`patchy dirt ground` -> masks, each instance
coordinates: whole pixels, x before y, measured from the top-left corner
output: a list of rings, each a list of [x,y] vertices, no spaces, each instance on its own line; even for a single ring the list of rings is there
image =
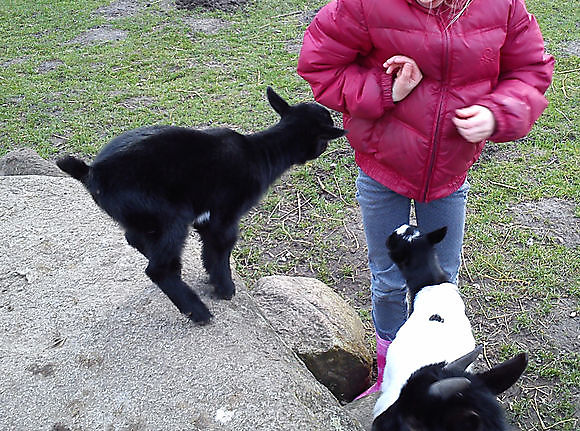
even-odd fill
[[[544,238],[553,240],[568,247],[576,247],[580,245],[580,219],[574,216],[574,203],[556,198],[551,198],[533,202],[523,202],[511,208],[516,222],[532,230],[539,236]]]
[[[117,0],[107,5],[99,8],[94,11],[95,14],[102,16],[108,19],[124,18],[129,16],[133,16],[142,11],[145,6],[139,2],[132,0]]]
[[[127,36],[127,32],[123,30],[113,28],[107,25],[103,26],[92,28],[76,37],[69,42],[71,44],[94,44],[106,42],[111,42],[124,40]]]

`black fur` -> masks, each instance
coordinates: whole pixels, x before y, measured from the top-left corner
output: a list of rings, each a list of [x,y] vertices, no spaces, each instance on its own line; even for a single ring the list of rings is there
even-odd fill
[[[503,412],[495,396],[504,391],[517,381],[527,366],[527,355],[522,353],[486,372],[476,374],[445,368],[443,363],[424,367],[414,373],[402,389],[398,400],[375,419],[372,426],[372,431],[503,431],[507,428]],[[454,377],[465,377],[470,381],[466,388],[445,399],[429,394],[429,388],[433,383]]]
[[[229,299],[236,293],[230,270],[230,255],[237,238],[239,221],[244,214],[257,203],[262,195],[277,178],[294,164],[302,164],[321,155],[331,140],[342,136],[347,132],[334,126],[329,111],[318,104],[306,103],[290,106],[268,86],[267,94],[270,104],[281,117],[277,124],[259,133],[243,135],[226,128],[199,131],[187,128],[167,126],[145,127],[129,131],[112,140],[97,156],[90,167],[74,157],[66,157],[56,162],[60,168],[82,182],[90,192],[96,203],[125,229],[127,241],[150,260],[145,272],[182,312],[197,322],[206,323],[211,317],[210,312],[197,295],[181,280],[181,256],[189,226],[193,224],[202,239],[202,259],[218,298]]]
[[[388,238],[386,242],[390,257],[400,270],[405,280],[408,294],[409,315],[412,313],[414,300],[417,293],[425,286],[436,285],[449,281],[449,276],[442,268],[439,262],[434,246],[444,239],[447,231],[447,226],[426,234],[421,234],[416,226],[408,226],[404,234],[401,235],[398,230],[394,231]]]

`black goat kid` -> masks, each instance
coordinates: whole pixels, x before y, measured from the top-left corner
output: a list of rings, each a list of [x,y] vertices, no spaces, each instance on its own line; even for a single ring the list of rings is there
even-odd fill
[[[212,316],[206,306],[181,278],[181,256],[190,224],[198,231],[202,242],[202,261],[218,298],[231,299],[235,292],[230,269],[230,254],[237,239],[239,222],[242,216],[257,203],[262,195],[277,178],[294,164],[302,164],[321,155],[327,147],[328,141],[343,136],[347,131],[335,127],[328,109],[314,103],[303,103],[291,106],[268,86],[267,97],[272,107],[282,117],[276,125],[255,134],[243,135],[226,128],[199,130],[169,126],[145,127],[129,131],[112,140],[97,156],[91,166],[73,157],[66,157],[56,162],[60,168],[84,184],[97,204],[124,228],[126,240],[149,260],[146,273],[182,312],[196,322],[207,323]]]

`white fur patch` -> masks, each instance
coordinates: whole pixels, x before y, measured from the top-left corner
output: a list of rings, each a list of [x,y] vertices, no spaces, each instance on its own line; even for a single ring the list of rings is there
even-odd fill
[[[396,233],[401,236],[404,236],[406,231],[410,226],[406,224],[404,224],[399,227],[399,228],[396,229]]]
[[[210,213],[211,212],[207,211],[197,216],[194,220],[194,224],[203,224],[209,221],[210,219]]]
[[[234,416],[236,410],[230,411],[224,408],[219,408],[216,412],[214,420],[222,424],[225,424],[231,421]]]
[[[406,224],[404,224],[397,228],[395,232],[405,240],[409,242],[410,242],[415,238],[419,236],[420,236],[420,231],[416,229],[415,228],[411,234],[407,234],[407,230],[412,227]]]
[[[424,366],[441,362],[450,362],[472,351],[476,347],[470,323],[465,314],[465,306],[456,285],[449,283],[444,283],[439,285],[424,287],[415,297],[413,313],[397,333],[387,352],[386,364],[381,389],[382,393],[375,406],[374,413],[375,418],[396,401],[402,388],[413,373]],[[429,320],[434,313],[442,318],[443,322]]]

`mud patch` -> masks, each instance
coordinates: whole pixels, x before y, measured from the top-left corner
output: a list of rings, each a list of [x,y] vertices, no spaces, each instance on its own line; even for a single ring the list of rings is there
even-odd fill
[[[218,19],[209,18],[205,19],[198,19],[193,17],[189,17],[184,19],[185,22],[191,31],[191,33],[203,33],[211,35],[218,33],[222,29],[228,27],[230,24],[226,21]]]
[[[119,103],[120,105],[128,109],[133,110],[153,105],[155,103],[155,99],[145,96],[140,96],[138,97],[134,97],[128,98]]]
[[[301,27],[307,27],[312,21],[321,8],[317,9],[303,12],[298,14],[297,20]],[[287,52],[298,55],[301,49],[303,40],[301,35],[298,39],[294,40],[287,41],[285,44],[285,48]]]
[[[580,40],[574,40],[564,44],[563,49],[564,52],[571,55],[575,56],[580,57]]]
[[[90,29],[68,42],[70,44],[95,44],[105,42],[111,42],[123,40],[127,37],[127,32],[119,29],[115,29],[109,26],[103,26]]]
[[[524,153],[518,149],[517,144],[512,142],[508,143],[496,143],[488,142],[485,147],[478,161],[473,167],[477,168],[479,164],[491,162],[506,162],[513,163],[520,162],[532,155],[531,156],[543,157],[546,153],[544,149],[535,148],[531,154]],[[529,138],[524,138],[517,142],[522,142]]]
[[[5,68],[11,67],[11,66],[15,65],[19,65],[24,63],[28,61],[28,57],[18,57],[20,58],[16,58],[5,61],[1,63],[0,62],[0,67]]]
[[[570,352],[580,352],[580,317],[576,310],[577,305],[573,299],[565,298],[561,298],[555,308],[555,312],[552,314],[552,318],[546,325],[542,331],[549,340],[553,340],[554,344],[560,349]]]
[[[254,256],[236,256],[237,265],[249,274],[246,279],[250,280],[259,272],[260,268],[274,262],[284,268],[287,275],[319,278],[324,277],[323,281],[337,292],[352,306],[357,309],[370,309],[370,274],[367,264],[367,252],[366,241],[362,225],[362,217],[358,206],[347,208],[343,223],[331,223],[323,232],[318,232],[316,226],[321,220],[314,206],[307,197],[296,194],[294,200],[288,190],[293,188],[292,181],[288,181],[289,175],[284,175],[289,184],[279,183],[273,185],[271,193],[282,196],[290,196],[288,200],[284,199],[272,210],[265,210],[261,205],[249,212],[248,219],[252,223],[262,225],[261,234],[254,239],[255,243],[248,242],[243,231],[240,236],[238,251],[247,246],[251,248],[258,247],[266,252],[258,259]],[[319,235],[324,238],[322,243],[327,252],[322,259],[312,254],[313,243],[308,239]],[[343,198],[326,186],[320,191],[328,202]],[[294,238],[293,232],[308,232],[301,238]],[[312,173],[323,178],[324,173]],[[311,220],[306,227],[305,220]],[[248,282],[248,286],[253,286],[253,282]],[[280,231],[286,236],[281,238]],[[365,325],[370,324],[368,320]]]
[[[500,305],[488,306],[483,302],[489,287],[485,281],[479,281],[477,285],[481,289],[476,298],[466,303],[467,313],[475,331],[478,342],[484,344],[484,351],[475,364],[478,371],[486,370],[506,359],[507,351],[510,357],[519,352],[527,352],[531,363],[536,368],[546,370],[557,369],[565,374],[572,372],[574,366],[571,360],[580,347],[580,328],[574,298],[559,298],[551,304],[552,308],[548,313],[540,311],[541,306],[538,301],[523,297],[515,301],[510,300]],[[547,429],[565,429],[552,427],[560,418],[545,406],[557,404],[560,389],[566,382],[556,375],[550,377],[548,372],[541,378],[534,373],[526,372],[517,383],[499,396],[500,402],[505,405],[510,421],[516,423],[521,430],[535,430],[538,423],[538,416],[542,416]],[[512,400],[533,400],[538,403],[535,407],[531,404],[517,410],[512,408]],[[520,316],[527,316],[528,323],[523,326]],[[580,406],[576,401],[576,410]]]
[[[184,9],[191,10],[199,8],[203,8],[213,10],[217,9],[225,11],[232,11],[240,8],[244,6],[248,3],[248,0],[175,0],[175,6],[180,9]]]
[[[118,0],[106,6],[101,7],[95,10],[94,13],[103,17],[110,20],[134,16],[141,12],[144,7],[135,0]]]
[[[39,65],[38,69],[37,69],[40,74],[49,72],[57,69],[65,64],[63,61],[55,59],[56,60],[51,60],[43,62]]]
[[[529,228],[538,235],[547,237],[555,241],[568,247],[575,247],[580,245],[580,219],[575,216],[575,203],[553,197],[535,202],[522,202],[510,208],[514,216],[514,220],[524,226]]]
[[[309,25],[312,21],[317,13],[319,12],[321,8],[319,8],[314,10],[305,12],[300,15],[298,19],[299,23],[305,26]]]

